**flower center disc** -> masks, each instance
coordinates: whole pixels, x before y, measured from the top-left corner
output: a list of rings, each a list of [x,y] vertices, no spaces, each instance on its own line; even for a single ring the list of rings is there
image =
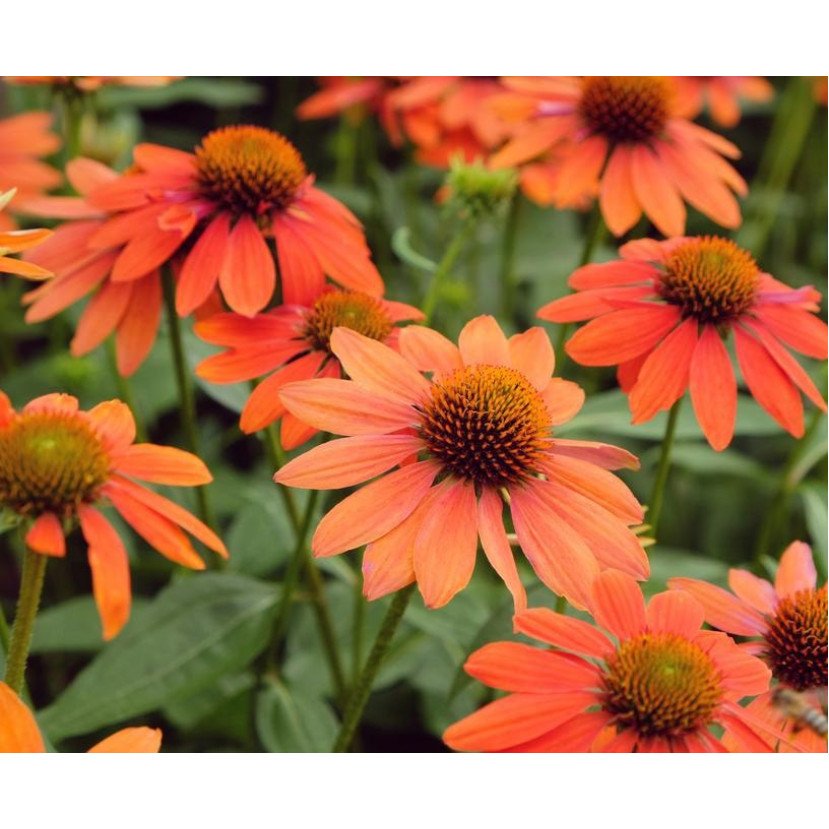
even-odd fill
[[[603,681],[604,689],[604,708],[615,715],[620,724],[633,728],[642,736],[678,736],[695,730],[708,723],[721,697],[720,677],[709,657],[696,645],[674,634],[643,634],[623,642],[609,661]]]
[[[349,328],[367,337],[380,341],[385,340],[393,329],[393,321],[379,300],[366,294],[333,290],[324,294],[317,299],[307,315],[303,335],[315,350],[330,352],[330,338],[334,328],[340,326]]]
[[[671,95],[670,85],[666,79],[657,77],[629,77],[609,76],[605,77],[586,77],[583,82],[580,110],[581,114],[593,132],[602,134],[615,143],[634,143],[644,141],[660,133],[668,120]]]
[[[751,255],[731,241],[716,237],[701,237],[679,245],[667,259],[657,290],[665,300],[680,307],[685,317],[692,316],[703,322],[717,324],[733,319],[748,309],[754,301],[759,287],[760,277],[758,266]]]
[[[0,432],[0,502],[20,514],[35,516],[47,511],[62,516],[72,513],[80,503],[94,500],[98,489],[108,478],[110,462],[100,440],[88,423],[78,417],[47,413],[22,414]]]
[[[539,393],[523,374],[513,369],[500,366],[477,365],[457,370],[432,385],[432,398],[423,406],[421,432],[429,451],[449,470],[456,475],[484,485],[499,486],[524,480],[534,473],[536,462],[546,446],[551,424],[551,417]]]
[[[827,681],[827,589],[825,585],[822,589],[810,589],[799,591],[781,601],[765,635],[767,650],[766,654],[775,678],[798,691],[825,686]]]
[[[257,126],[230,126],[210,132],[195,151],[199,182],[207,197],[237,214],[246,213],[258,216],[273,208],[285,207],[291,200],[307,174],[301,155],[289,141],[278,133]]]

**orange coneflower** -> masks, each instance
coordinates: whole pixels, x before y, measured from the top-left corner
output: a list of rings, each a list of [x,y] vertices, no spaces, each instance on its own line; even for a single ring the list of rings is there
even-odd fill
[[[678,112],[674,85],[670,78],[642,77],[589,77],[585,78],[507,78],[502,81],[515,92],[493,99],[493,105],[506,117],[529,118],[512,139],[489,160],[494,167],[531,163],[552,151],[560,167],[552,192],[553,203],[566,207],[578,198],[597,194],[602,214],[609,229],[617,236],[629,231],[644,213],[666,237],[684,233],[686,217],[685,201],[724,227],[735,228],[742,222],[739,206],[731,191],[743,196],[748,191],[744,180],[723,157],[737,158],[740,154],[738,148],[722,137],[689,121]]]
[[[250,434],[281,418],[281,444],[286,449],[293,449],[317,432],[286,411],[277,394],[286,383],[318,377],[342,377],[342,369],[330,346],[330,337],[335,327],[344,326],[373,339],[395,346],[399,330],[395,325],[402,321],[423,319],[423,313],[411,306],[374,297],[366,294],[328,288],[308,305],[286,305],[252,318],[226,313],[216,315],[196,324],[196,333],[208,342],[227,347],[227,351],[206,359],[195,369],[198,376],[215,383],[239,382],[269,375],[254,389],[241,414],[240,428]]]
[[[774,94],[774,88],[765,78],[749,76],[683,76],[674,78],[679,107],[686,117],[693,118],[700,114],[706,106],[713,121],[724,127],[735,127],[741,119],[740,100],[743,99],[758,103],[764,103],[771,100]]]
[[[0,230],[0,273],[8,273],[34,280],[44,279],[52,276],[51,272],[32,263],[11,258],[7,255],[27,250],[40,244],[52,235],[52,231],[45,229],[33,229],[29,230]],[[0,192],[0,221],[3,217],[2,212],[17,192],[13,189],[5,193]]]
[[[485,77],[426,76],[407,79],[386,95],[386,105],[400,121],[404,132],[417,148],[416,157],[422,163],[445,168],[458,155],[468,162],[488,155],[511,134],[513,125],[501,118],[487,102],[504,90],[497,79]]]
[[[805,543],[797,541],[788,546],[781,558],[774,585],[745,570],[733,569],[729,571],[729,585],[733,593],[703,581],[687,578],[671,578],[668,587],[686,591],[701,603],[705,610],[705,620],[714,627],[734,635],[750,637],[750,643],[742,646],[760,656],[769,664],[774,678],[781,685],[810,697],[827,691],[827,585],[817,588],[817,575],[810,548]],[[757,697],[749,709],[757,716],[772,723],[801,750],[827,752],[827,740],[795,720],[790,720],[774,706],[774,692]],[[784,742],[780,748],[785,751],[789,748]]]
[[[135,167],[108,182],[99,168],[90,176],[91,162],[83,169],[83,203],[49,200],[37,204],[40,215],[50,212],[65,217],[107,214],[99,226],[71,222],[72,233],[53,241],[48,253],[63,292],[81,291],[76,271],[94,260],[95,277],[88,276],[84,285],[97,284],[101,260],[109,260],[104,272],[110,295],[94,313],[100,324],[92,326],[97,334],[137,303],[145,304],[144,296],[127,296],[139,280],[148,280],[154,319],[161,300],[156,271],[171,260],[180,267],[176,288],[176,310],[184,317],[204,304],[218,287],[231,310],[249,317],[264,309],[274,296],[278,261],[283,301],[295,304],[316,296],[323,287],[326,274],[345,287],[380,296],[385,287],[373,263],[359,222],[341,203],[315,187],[296,148],[280,134],[256,126],[233,126],[216,130],[205,137],[193,154],[152,144],[139,145],[134,151]],[[151,342],[158,323],[151,324],[142,308],[142,334]],[[75,274],[73,291],[65,286],[70,274]],[[276,253],[267,243],[273,237]]]
[[[540,309],[540,318],[558,323],[593,320],[577,332],[566,345],[567,353],[580,364],[595,366],[618,365],[619,384],[628,395],[634,423],[645,422],[661,410],[668,409],[690,388],[692,403],[701,428],[713,448],[720,451],[731,443],[736,415],[737,392],[735,377],[723,338],[733,333],[739,366],[748,389],[762,407],[787,431],[799,438],[804,432],[801,391],[821,409],[827,408],[823,398],[804,370],[783,345],[816,359],[827,359],[827,326],[815,315],[820,294],[810,286],[794,290],[761,271],[749,252],[727,239],[706,236],[676,238],[661,242],[645,239],[628,243],[619,250],[623,260],[584,266],[573,273],[568,284],[579,292],[552,302]]]
[[[400,331],[400,352],[346,328],[334,329],[330,347],[350,379],[318,379],[286,385],[279,396],[289,412],[316,428],[348,436],[315,448],[286,465],[275,477],[281,484],[314,489],[344,488],[383,475],[339,503],[321,520],[311,543],[315,556],[330,556],[368,544],[363,561],[364,593],[371,600],[416,581],[428,607],[441,607],[468,584],[474,567],[479,536],[487,558],[513,594],[517,608],[527,602],[504,527],[503,510],[506,502],[521,547],[543,583],[578,606],[585,606],[591,579],[602,567],[619,567],[640,578],[647,578],[648,562],[640,543],[628,526],[642,522],[642,508],[627,487],[607,470],[639,465],[629,452],[604,444],[550,438],[550,429],[571,419],[581,407],[585,395],[575,383],[551,377],[555,359],[548,336],[538,327],[507,339],[492,316],[481,316],[468,323],[460,333],[459,348],[435,331],[412,325]],[[429,381],[423,371],[435,372]]]
[[[511,692],[448,728],[443,738],[454,750],[512,752],[719,752],[728,750],[710,730],[711,726],[730,727],[740,751],[770,752],[771,748],[757,732],[766,729],[737,704],[743,697],[761,694],[768,689],[770,671],[762,661],[744,651],[726,634],[702,630],[703,607],[691,597],[672,590],[652,597],[646,608],[640,588],[630,576],[610,569],[596,576],[591,592],[590,611],[599,626],[545,609],[529,609],[515,616],[516,630],[556,648],[547,652],[524,644],[504,642],[490,644],[473,653],[465,665],[467,672],[489,686]]]
[[[32,713],[7,684],[0,682],[0,753],[42,753],[46,751],[42,736]],[[132,727],[123,729],[104,739],[89,749],[89,753],[157,753],[160,748],[162,737],[160,729],[144,727]]]
[[[60,145],[60,139],[49,130],[53,117],[47,112],[30,112],[0,120],[0,194],[11,190],[16,191],[16,207],[20,207],[30,197],[38,195],[60,184],[62,176],[56,170],[38,159],[56,152]],[[0,215],[0,232],[17,226],[8,215]]]
[[[103,624],[104,639],[116,636],[129,617],[131,599],[128,557],[119,535],[97,506],[107,501],[150,546],[172,561],[193,569],[204,569],[204,564],[183,530],[226,558],[227,552],[219,537],[184,509],[131,479],[175,486],[202,486],[213,479],[200,458],[175,448],[150,444],[134,444],[135,424],[129,408],[117,399],[102,403],[87,411],[79,410],[77,398],[64,394],[50,394],[33,400],[17,413],[4,393],[0,391],[0,505],[28,524],[25,543],[35,554],[63,557],[66,551],[65,535],[77,519],[88,546],[88,558],[92,572],[93,592]]]

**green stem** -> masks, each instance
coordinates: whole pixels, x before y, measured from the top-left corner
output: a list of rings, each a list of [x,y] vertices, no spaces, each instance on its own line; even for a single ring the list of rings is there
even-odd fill
[[[515,259],[517,236],[521,203],[520,193],[516,192],[511,200],[503,231],[500,266],[503,308],[505,316],[510,320],[514,319],[517,300],[517,289],[515,267]]]
[[[661,453],[649,505],[647,516],[648,523],[652,529],[652,534],[657,538],[657,528],[664,497],[665,488],[670,468],[670,461],[679,411],[683,398],[679,398],[673,405],[670,410],[661,447]]]
[[[132,412],[136,427],[136,437],[139,442],[146,442],[147,436],[142,419],[139,415],[131,385],[128,378],[121,375],[117,365],[116,343],[114,337],[108,337],[106,345],[109,365],[119,398],[125,403]]]
[[[181,410],[181,420],[189,450],[195,455],[200,456],[194,392],[190,375],[186,365],[180,320],[175,305],[175,285],[169,267],[163,270],[163,292],[169,331],[169,338],[179,394]],[[196,493],[200,516],[205,523],[214,528],[216,528],[205,486],[196,487]]]
[[[346,752],[351,744],[368,700],[374,682],[415,588],[413,584],[402,589],[395,595],[382,623],[366,662],[349,697],[342,725],[333,747],[333,752]]]
[[[804,436],[795,443],[785,464],[776,489],[769,507],[764,514],[764,518],[759,531],[755,548],[754,562],[759,565],[764,557],[770,553],[773,541],[777,539],[781,518],[792,492],[799,482],[793,474],[805,448],[808,447],[811,437],[822,422],[823,414],[821,410],[815,409]]]
[[[579,263],[579,267],[589,264],[592,260],[595,250],[605,233],[605,227],[598,202],[594,205],[589,219],[583,248]],[[561,368],[566,361],[567,357],[564,346],[569,330],[569,324],[561,323],[555,348],[555,353],[558,364],[558,373],[561,374]]]
[[[64,146],[63,156],[65,163],[81,155],[81,138],[83,118],[83,100],[82,95],[68,87],[60,97],[62,111]]]
[[[358,560],[355,576],[354,591],[352,636],[352,686],[356,683],[363,660],[363,631],[364,627],[366,602],[362,594],[362,579]]]
[[[425,316],[424,323],[428,325],[434,313],[442,284],[448,274],[452,269],[471,233],[475,225],[473,221],[467,220],[461,225],[436,268],[434,272],[422,305],[422,309]]]
[[[335,173],[335,182],[342,185],[351,185],[355,182],[357,154],[359,134],[359,126],[350,122],[347,114],[342,114],[340,119],[335,139],[335,156],[336,160]]]
[[[5,682],[15,693],[20,694],[23,687],[26,667],[33,631],[34,623],[40,602],[46,566],[48,557],[27,549],[24,558],[18,602],[10,639],[6,662]]]
[[[265,428],[264,441],[268,461],[275,473],[285,465],[286,458],[278,438],[274,424],[270,424]],[[298,536],[302,522],[293,492],[290,488],[278,483],[277,487],[289,517],[294,533]]]

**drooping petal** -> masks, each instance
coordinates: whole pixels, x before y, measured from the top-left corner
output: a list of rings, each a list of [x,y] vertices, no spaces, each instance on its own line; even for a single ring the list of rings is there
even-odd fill
[[[266,306],[273,295],[276,283],[276,274],[273,256],[261,232],[252,218],[246,214],[237,221],[226,242],[226,252],[219,271],[219,284],[224,297],[231,309],[245,316],[252,317]]]
[[[753,313],[775,337],[797,351],[813,358],[823,360],[827,359],[827,342],[829,338],[826,323],[814,314],[781,304],[761,303],[753,309]]]
[[[719,451],[727,447],[732,439],[736,420],[737,400],[736,382],[728,353],[716,328],[712,325],[704,325],[692,357],[690,369],[690,392],[694,411],[701,428],[712,448]]]
[[[663,164],[650,149],[642,145],[631,147],[631,178],[636,196],[644,211],[664,236],[671,237],[682,235],[685,229],[686,213],[685,207]]]
[[[434,608],[442,607],[467,585],[474,569],[477,547],[477,506],[474,486],[463,480],[447,481],[440,485],[439,492],[432,500],[414,544],[414,567],[419,588],[427,607]]]
[[[102,621],[104,639],[109,640],[117,635],[129,619],[131,604],[131,592],[129,563],[126,550],[116,531],[102,514],[91,506],[81,506],[78,511],[82,531],[88,545],[88,559],[92,574],[93,595]]]
[[[595,556],[582,538],[550,508],[552,496],[546,488],[544,481],[531,481],[524,485],[510,487],[512,517],[521,547],[539,578],[552,590],[580,608],[587,608],[590,595],[590,584],[600,569]]]
[[[599,197],[599,202],[604,220],[611,232],[616,236],[621,236],[633,227],[639,219],[642,211],[634,190],[631,175],[630,149],[624,145],[619,145],[612,150],[605,170],[602,176]]]
[[[478,529],[483,550],[492,567],[504,581],[514,599],[514,609],[517,614],[527,607],[527,596],[518,572],[514,556],[505,532],[502,515],[503,506],[500,494],[488,488],[482,491],[478,504]]]
[[[33,551],[40,554],[56,557],[63,557],[66,552],[66,543],[60,520],[54,513],[47,512],[40,515],[33,523],[27,532],[25,538],[26,545]]]
[[[365,486],[340,502],[322,518],[314,534],[311,545],[314,556],[326,557],[353,549],[380,538],[397,526],[411,514],[429,490],[440,466],[430,461],[424,461],[401,468]]]
[[[205,228],[184,261],[176,288],[176,310],[179,316],[186,316],[202,305],[216,286],[221,268],[228,251],[230,236],[230,215],[224,212],[215,217]]]
[[[132,282],[132,297],[116,331],[116,363],[118,372],[125,377],[129,377],[138,369],[150,352],[155,341],[160,322],[162,303],[161,277],[157,270],[140,279]]]
[[[660,411],[668,409],[683,395],[688,386],[690,367],[697,342],[697,320],[690,318],[684,321],[666,337],[651,353],[644,363],[639,373],[638,378],[629,396],[629,401],[634,425],[649,420]]]
[[[803,406],[800,395],[792,382],[759,341],[736,325],[733,329],[735,336],[736,352],[741,371],[749,390],[762,408],[785,429],[797,438],[804,435]]]

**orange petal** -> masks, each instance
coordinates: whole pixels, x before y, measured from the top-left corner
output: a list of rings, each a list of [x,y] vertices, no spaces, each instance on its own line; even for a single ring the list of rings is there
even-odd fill
[[[162,733],[160,729],[144,727],[133,727],[123,729],[101,741],[91,748],[88,753],[157,753],[161,748]]]
[[[330,337],[330,347],[341,363],[346,374],[358,384],[371,392],[406,403],[416,402],[429,393],[430,384],[417,369],[387,345],[343,327],[336,327]]]
[[[414,424],[417,418],[416,412],[410,405],[367,391],[355,382],[330,378],[316,378],[311,380],[289,383],[278,393],[287,410],[304,422],[321,430],[347,436],[395,432]]]
[[[648,604],[646,613],[648,630],[652,632],[672,633],[691,640],[699,631],[703,624],[705,613],[703,606],[688,593],[675,590],[661,593],[653,596]]]
[[[176,288],[176,310],[179,316],[186,316],[202,305],[216,285],[222,265],[228,252],[230,236],[230,216],[226,213],[221,213],[212,220],[202,232],[183,264]]]
[[[549,382],[555,367],[555,357],[552,345],[548,334],[541,327],[533,327],[521,333],[514,335],[508,339],[508,348],[512,367],[524,374],[537,389],[543,390]]]
[[[502,515],[503,509],[502,499],[496,491],[487,488],[482,491],[478,504],[478,530],[485,555],[493,568],[503,580],[513,597],[515,614],[527,608],[527,596],[518,572],[514,556],[505,532]]]
[[[176,486],[191,486],[207,484],[212,481],[213,477],[202,460],[191,453],[173,447],[150,444],[132,444],[122,453],[117,462],[117,471],[122,474],[155,483]]]
[[[736,418],[737,398],[736,382],[728,353],[715,326],[704,325],[692,357],[690,369],[690,393],[695,414],[704,434],[713,448],[719,452],[729,445],[733,436]]]
[[[669,237],[682,235],[685,229],[686,213],[684,205],[669,177],[667,170],[651,150],[644,146],[633,146],[631,150],[631,176],[636,196],[644,211],[664,236]]]
[[[541,394],[551,418],[551,422],[553,426],[564,424],[573,418],[581,409],[585,400],[585,394],[583,390],[577,383],[559,378],[551,378]]]
[[[243,215],[237,222],[226,242],[226,250],[219,274],[219,282],[222,293],[230,308],[240,314],[251,317],[264,308],[270,301],[276,285],[276,273],[273,255],[254,220],[249,215]]]
[[[780,599],[802,590],[814,589],[817,581],[817,574],[810,546],[803,542],[795,541],[788,546],[781,557],[775,580],[775,588]]]
[[[766,580],[758,577],[748,571],[731,568],[728,574],[728,584],[731,589],[738,597],[761,613],[769,616],[773,615],[777,601],[777,595],[773,586]]]
[[[623,468],[638,469],[640,465],[637,457],[631,453],[619,447],[599,442],[562,439],[554,439],[553,448],[557,455],[564,455],[594,464],[604,469],[614,470]]]
[[[40,753],[46,750],[35,719],[31,712],[8,685],[0,681],[0,753]]]
[[[414,566],[419,588],[427,607],[436,608],[444,606],[461,590],[467,586],[474,570],[477,547],[477,506],[474,486],[465,481],[447,479],[439,488],[438,494],[432,500],[414,544]]]
[[[487,315],[483,315],[475,318],[466,324],[460,333],[458,343],[461,356],[465,366],[484,364],[496,366],[507,366],[511,365],[509,348],[507,339],[494,317]]]
[[[630,393],[629,400],[634,425],[649,420],[660,411],[669,409],[684,393],[688,386],[690,366],[698,338],[698,323],[693,317],[684,321],[659,343],[642,365],[637,381]]]
[[[134,441],[136,433],[135,421],[131,411],[126,404],[118,400],[110,400],[97,405],[86,413],[97,433],[101,437],[108,452],[115,456],[119,455]]]
[[[311,489],[338,489],[357,485],[387,471],[411,455],[416,455],[423,445],[421,437],[413,434],[394,434],[390,435],[371,435],[347,437],[321,444],[291,461],[278,471],[278,483],[293,487]]]
[[[593,583],[591,612],[597,623],[621,640],[634,637],[643,632],[646,626],[645,606],[641,588],[631,576],[615,570],[607,570],[598,575]]]
[[[26,545],[33,551],[40,554],[57,557],[63,557],[66,552],[66,543],[60,520],[54,513],[47,512],[39,516],[34,522],[26,534],[25,539]]]
[[[600,184],[599,202],[604,220],[613,235],[621,236],[633,227],[640,218],[642,211],[634,191],[631,174],[631,158],[630,149],[622,144],[612,150]]]
[[[93,593],[103,625],[103,638],[108,641],[117,635],[129,619],[131,603],[130,573],[127,553],[116,531],[100,512],[89,506],[80,506],[79,513],[81,528],[88,545],[88,559],[92,574]]]
[[[584,621],[563,615],[546,608],[532,608],[514,616],[515,630],[559,648],[605,660],[615,649],[607,636],[592,625]]]
[[[767,626],[764,618],[759,612],[722,588],[694,579],[677,577],[668,580],[669,588],[688,591],[704,608],[706,621],[712,626],[729,633],[744,636],[756,636],[763,633]]]
[[[410,515],[425,496],[439,470],[438,465],[430,460],[403,467],[365,486],[340,502],[321,519],[312,539],[312,551],[316,557],[330,556],[353,549],[380,538],[397,526]]]

